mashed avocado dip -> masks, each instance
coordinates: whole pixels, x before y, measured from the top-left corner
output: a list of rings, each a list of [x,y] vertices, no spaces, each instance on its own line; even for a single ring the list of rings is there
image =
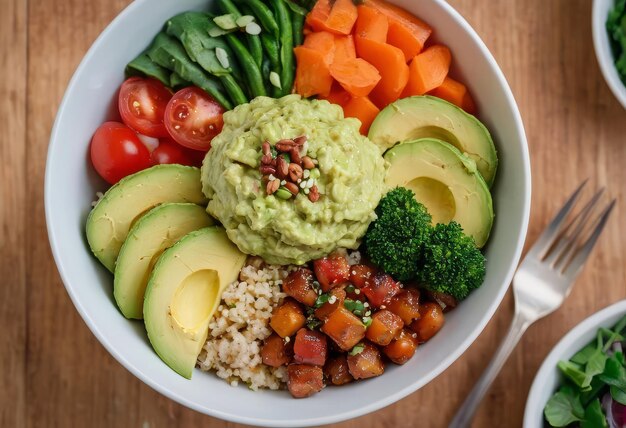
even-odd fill
[[[210,200],[207,211],[222,223],[230,239],[245,253],[261,256],[268,262],[279,264],[300,264],[326,255],[338,247],[357,248],[371,221],[375,219],[374,211],[384,191],[385,163],[378,148],[359,132],[360,123],[355,119],[344,119],[341,107],[322,101],[301,99],[300,95],[291,95],[278,99],[259,97],[224,114],[224,128],[214,140],[202,166],[203,191]],[[267,141],[273,146],[282,139],[291,139],[303,135],[307,137],[306,154],[316,161],[319,174],[316,183],[320,198],[312,203],[303,191],[285,201],[276,194],[268,195],[259,169],[262,155],[262,144]]]

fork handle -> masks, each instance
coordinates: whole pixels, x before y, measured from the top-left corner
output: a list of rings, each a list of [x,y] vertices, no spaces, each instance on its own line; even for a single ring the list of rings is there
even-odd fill
[[[465,428],[469,427],[475,413],[483,398],[511,353],[528,327],[532,323],[520,312],[516,311],[510,327],[506,337],[496,352],[494,357],[483,373],[479,380],[471,391],[451,422],[448,428]]]

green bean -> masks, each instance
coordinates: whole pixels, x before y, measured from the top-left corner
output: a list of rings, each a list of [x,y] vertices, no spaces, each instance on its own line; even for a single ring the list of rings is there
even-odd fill
[[[254,35],[246,33],[246,37],[248,48],[258,67],[261,68],[263,59],[263,50],[262,43],[260,39],[259,35]],[[252,11],[248,5],[242,3],[241,10],[244,14],[249,15],[253,15]]]
[[[241,16],[241,12],[239,10],[231,0],[217,0],[217,4],[220,11],[225,14],[232,14],[236,20],[238,18]]]
[[[254,16],[257,18],[264,30],[274,35],[274,36],[278,36],[279,31],[279,27],[276,21],[270,8],[267,7],[262,1],[258,0],[236,0],[239,4],[244,5],[244,4],[249,8],[252,13],[245,12],[248,14]]]
[[[305,19],[305,16],[298,13],[292,10],[291,17],[292,15],[293,29],[293,42],[295,46],[302,45],[304,36],[303,32],[303,28]]]
[[[267,94],[265,89],[261,72],[259,67],[250,53],[237,37],[231,33],[224,36],[231,47],[231,48],[239,60],[243,70],[247,77],[251,92],[253,97],[260,96],[264,96]]]
[[[270,0],[276,14],[277,19],[280,31],[280,49],[281,71],[280,75],[281,79],[281,95],[291,94],[294,78],[294,76],[293,32],[290,13],[283,0]]]
[[[247,103],[249,100],[245,93],[233,77],[234,76],[230,75],[224,75],[219,77],[222,84],[229,95],[236,105]]]
[[[261,33],[260,37],[265,52],[267,57],[268,57],[274,71],[280,68],[279,48],[279,44],[277,40],[271,34],[267,33]]]

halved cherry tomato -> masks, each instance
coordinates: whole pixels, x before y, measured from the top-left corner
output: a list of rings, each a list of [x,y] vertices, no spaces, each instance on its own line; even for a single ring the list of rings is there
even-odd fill
[[[126,176],[150,167],[152,164],[149,151],[137,136],[136,132],[120,122],[105,122],[96,131],[92,139],[90,150],[92,163],[99,175],[111,184],[114,184]]]
[[[207,151],[210,149],[211,141],[215,136],[221,132],[223,125],[223,117],[224,110],[222,106],[204,91],[196,87],[189,87],[181,90],[174,95],[168,104],[165,113],[165,125],[172,138],[178,143],[191,149]]]
[[[173,94],[158,80],[138,77],[131,77],[124,82],[121,86],[118,101],[118,106],[123,122],[129,127],[142,134],[152,137],[160,138],[169,136],[164,123],[164,116],[167,105]]]
[[[186,148],[169,139],[161,139],[158,146],[154,150],[151,155],[154,164],[178,164],[197,167],[201,166],[205,153],[203,152]]]

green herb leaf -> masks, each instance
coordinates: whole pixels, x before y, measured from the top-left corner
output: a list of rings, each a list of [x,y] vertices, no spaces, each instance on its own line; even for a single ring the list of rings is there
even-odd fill
[[[596,351],[597,347],[593,343],[588,345],[575,354],[570,360],[571,362],[582,365],[586,364]]]
[[[349,355],[352,356],[360,354],[364,349],[364,345],[363,343],[359,343],[353,347],[349,352]]]
[[[372,324],[372,318],[368,316],[367,316],[362,319],[362,320],[365,326],[368,327]]]
[[[550,425],[556,427],[564,427],[572,423],[582,420],[585,415],[585,411],[581,403],[578,393],[572,388],[568,386],[563,386],[561,390],[552,396],[549,400],[544,410],[544,416]]]
[[[593,376],[588,376],[585,372],[581,370],[581,366],[577,364],[573,363],[569,361],[560,361],[557,365],[564,375],[568,378],[577,386],[583,390],[590,390],[590,386]]]
[[[344,307],[353,313],[358,316],[362,316],[365,312],[365,308],[364,303],[358,300],[346,299],[344,301]]]
[[[590,387],[592,388],[588,391],[582,392],[580,396],[582,404],[586,407],[589,403],[600,395],[605,389],[605,383],[600,380],[598,376],[595,376],[592,380]]]
[[[591,403],[585,410],[585,414],[583,419],[580,424],[581,428],[604,428],[608,426],[607,423],[606,418],[602,410],[599,399],[594,399]]]
[[[330,298],[330,294],[326,293],[319,295],[315,303],[315,308],[317,308],[321,307],[324,303],[328,302],[329,298]]]
[[[318,328],[322,323],[320,320],[314,317],[309,317],[311,318],[308,318],[306,323],[307,327],[311,330],[314,330]]]
[[[598,349],[592,354],[587,363],[585,367],[585,374],[592,377],[596,375],[600,374],[604,372],[606,362],[609,357],[601,350],[603,349]]]
[[[612,398],[617,402],[625,406],[626,406],[626,391],[623,390],[615,386],[611,385],[610,388],[610,393]]]
[[[609,385],[614,386],[625,391],[626,391],[626,369],[620,360],[619,353],[616,353],[606,361],[605,369],[603,373],[599,375],[599,379]]]

